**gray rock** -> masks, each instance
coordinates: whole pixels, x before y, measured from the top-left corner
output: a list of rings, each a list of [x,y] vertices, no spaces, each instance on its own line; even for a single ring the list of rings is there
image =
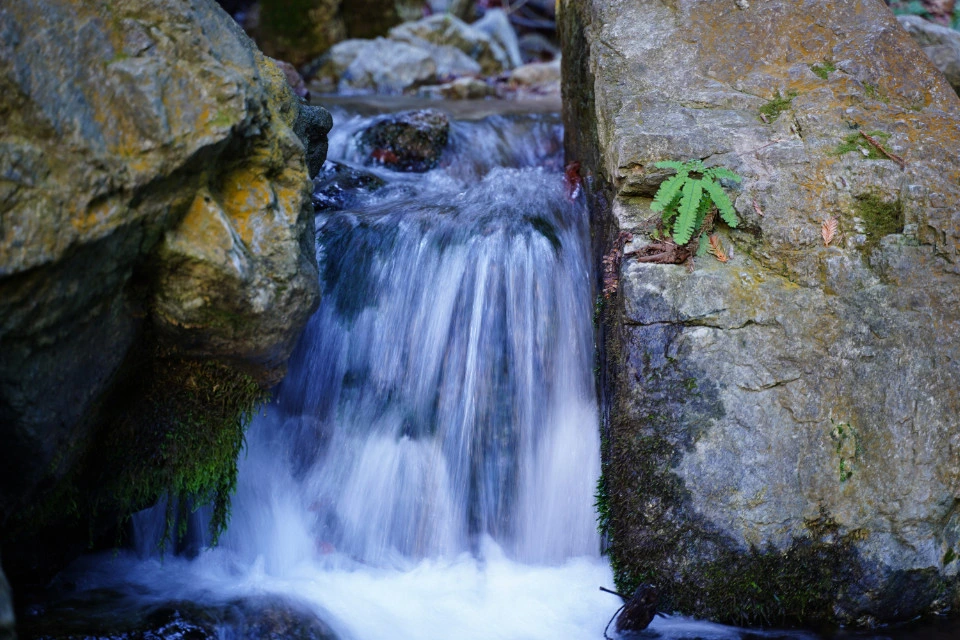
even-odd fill
[[[316,211],[334,211],[348,207],[362,194],[377,190],[385,185],[385,181],[374,174],[336,161],[327,161],[320,172],[314,179],[313,203]]]
[[[501,47],[508,57],[510,64],[508,68],[518,67],[524,63],[521,53],[517,35],[506,14],[502,9],[488,9],[482,18],[471,24],[470,26],[489,35]]]
[[[699,158],[743,175],[742,185],[726,185],[742,222],[737,230],[719,229],[723,243],[735,256],[725,265],[705,255],[692,268],[623,261],[619,293],[606,302],[603,313],[605,408],[604,490],[610,514],[608,530],[619,592],[628,593],[643,581],[657,585],[664,608],[731,622],[868,624],[943,609],[956,597],[960,524],[956,489],[960,480],[960,233],[956,220],[960,189],[960,99],[884,7],[870,0],[808,6],[784,0],[750,2],[561,1],[567,155],[599,179],[592,189],[597,255],[607,252],[620,230],[634,232],[634,251],[657,222],[649,200],[669,173],[653,167],[657,160]],[[841,230],[829,247],[821,240],[821,223],[835,217]],[[884,148],[880,151],[859,133],[862,129]],[[797,33],[805,34],[802,50],[793,43]]]
[[[487,33],[471,26],[449,14],[438,14],[420,20],[399,25],[390,30],[390,38],[397,41],[409,42],[417,40],[425,40],[436,45],[451,46],[460,50],[479,63],[484,75],[495,75],[511,67],[510,56],[496,40]]]
[[[511,72],[508,78],[508,84],[511,88],[524,90],[544,94],[559,94],[561,87],[561,59],[559,58],[553,61],[542,63],[530,63],[518,67]]]
[[[319,93],[331,93],[336,91],[341,77],[349,66],[368,45],[370,41],[361,39],[350,39],[337,44],[324,54],[307,65],[304,69],[304,74],[310,82],[310,88]]]
[[[315,608],[296,600],[274,596],[252,596],[237,598],[227,602],[150,601],[104,590],[96,590],[45,603],[42,614],[25,616],[21,624],[25,636],[39,640],[78,640],[82,638],[96,638],[100,640],[126,640],[134,638],[189,638],[193,640],[211,640],[225,636],[241,640],[336,640],[337,636],[330,626],[319,617]]]
[[[899,15],[898,19],[900,23],[921,47],[934,64],[947,78],[954,90],[960,93],[960,32],[913,15]]]
[[[365,42],[364,46],[356,49],[350,62],[343,70],[338,80],[338,85],[340,93],[360,93],[401,94],[425,84],[430,84],[453,77],[478,74],[480,70],[478,63],[456,48],[448,46],[438,46],[421,39],[412,37],[404,42],[381,38]],[[325,67],[324,74],[333,74],[335,70],[332,64]],[[344,60],[348,52],[338,53],[340,61]]]
[[[449,139],[450,121],[444,113],[433,109],[424,109],[393,114],[378,121],[362,132],[359,137],[359,145],[369,164],[379,164],[398,171],[424,172],[436,167]]]
[[[469,77],[465,77],[440,85],[432,85],[421,87],[418,91],[418,95],[428,98],[456,100],[468,100],[481,99],[496,95],[496,88],[481,79]]]
[[[3,535],[7,576],[16,581],[14,565],[23,559],[8,549],[8,515],[22,516],[18,534],[29,541],[40,524],[27,516],[27,505],[39,513],[56,486],[87,453],[94,432],[104,438],[125,419],[137,423],[136,410],[121,420],[105,420],[105,400],[117,385],[126,385],[131,405],[153,393],[172,398],[195,380],[168,381],[169,387],[146,389],[119,373],[123,364],[150,363],[157,354],[221,367],[265,388],[279,381],[297,337],[320,296],[312,237],[312,204],[302,135],[314,164],[324,148],[329,115],[299,103],[281,71],[262,54],[213,0],[135,0],[117,5],[108,1],[38,0],[5,5],[0,11],[0,181],[0,438],[0,529]],[[145,470],[161,462],[124,439],[115,445]],[[47,506],[46,516],[66,516],[66,505]],[[140,434],[157,427],[149,417],[141,414]],[[115,513],[142,505],[114,504],[104,508]]]

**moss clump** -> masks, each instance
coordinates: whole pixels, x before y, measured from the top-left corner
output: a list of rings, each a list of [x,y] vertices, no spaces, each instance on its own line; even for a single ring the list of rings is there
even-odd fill
[[[889,103],[889,99],[881,90],[879,86],[871,83],[865,82],[863,85],[866,96],[870,99],[879,101],[885,103]]]
[[[97,427],[83,455],[70,473],[29,509],[18,515],[9,531],[9,539],[22,542],[35,535],[48,535],[54,531],[88,531],[89,544],[109,544],[111,530],[113,544],[119,543],[123,525],[130,515],[169,495],[166,540],[173,538],[175,523],[180,522],[179,538],[186,534],[186,510],[209,504],[214,508],[209,527],[214,544],[228,523],[230,498],[236,486],[238,457],[244,444],[245,428],[267,395],[249,375],[217,361],[186,358],[158,352],[151,357],[139,352],[136,364],[127,364],[118,376],[123,380],[104,401],[96,421]]]
[[[782,112],[790,108],[792,101],[798,94],[796,91],[789,91],[787,95],[783,97],[778,90],[775,97],[764,105],[760,107],[759,112],[767,117],[771,121],[776,120]]]
[[[854,206],[856,214],[862,221],[867,239],[867,248],[871,249],[877,246],[883,237],[892,234],[902,233],[904,228],[904,215],[902,203],[899,199],[892,201],[886,201],[877,194],[871,193],[857,197]]]
[[[228,522],[230,497],[235,489],[237,476],[237,459],[243,446],[245,429],[265,394],[251,377],[215,361],[159,357],[148,374],[152,378],[148,394],[139,402],[136,416],[125,415],[105,439],[100,482],[116,485],[107,499],[132,510],[151,504],[164,495],[175,498],[181,509],[209,504],[214,507],[209,529],[215,541]],[[174,500],[170,500],[168,510],[168,533],[174,522],[172,511]]]
[[[825,60],[822,64],[816,64],[810,66],[812,72],[819,77],[826,80],[831,72],[836,71],[837,68],[833,62],[829,60]]]
[[[859,132],[855,132],[846,136],[840,144],[833,150],[832,155],[841,156],[852,151],[856,151],[866,159],[889,159],[885,155],[867,141]],[[890,138],[890,134],[882,131],[871,131],[866,134],[884,144]]]

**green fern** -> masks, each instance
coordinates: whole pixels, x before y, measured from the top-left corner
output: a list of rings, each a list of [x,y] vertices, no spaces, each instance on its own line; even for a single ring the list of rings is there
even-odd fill
[[[678,245],[686,245],[703,224],[707,214],[714,205],[723,220],[731,227],[738,226],[738,217],[729,198],[718,181],[725,179],[735,182],[741,182],[741,177],[731,170],[721,167],[705,167],[701,160],[691,160],[686,162],[672,161],[656,162],[655,167],[674,169],[677,173],[662,183],[655,196],[651,208],[655,211],[661,211],[665,228],[670,229],[672,224],[671,236]]]

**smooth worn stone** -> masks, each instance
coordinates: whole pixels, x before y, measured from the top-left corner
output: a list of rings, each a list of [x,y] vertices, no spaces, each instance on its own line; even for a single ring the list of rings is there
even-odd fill
[[[521,52],[517,35],[504,10],[500,9],[488,9],[482,18],[474,22],[470,26],[489,35],[505,52],[510,62],[510,68],[518,67],[524,63]]]
[[[150,369],[156,355],[188,361],[196,370],[215,365],[225,378],[267,388],[282,378],[289,355],[319,296],[308,163],[322,165],[331,116],[318,107],[306,107],[293,93],[282,70],[260,53],[235,22],[212,0],[155,0],[107,1],[35,0],[4,5],[0,12],[0,195],[0,438],[0,523],[7,575],[15,584],[47,557],[51,571],[75,542],[50,521],[52,548],[37,533],[42,519],[85,518],[82,551],[97,530],[94,513],[77,513],[80,487],[66,479],[91,452],[94,436],[112,442],[112,454],[146,470],[164,466],[164,459],[109,431],[126,425],[128,434],[147,434],[158,428],[156,416],[135,408],[145,398],[197,397],[197,378],[178,376],[159,390],[129,372]],[[172,423],[203,419],[203,410],[233,407],[239,420],[245,407],[238,399],[218,397],[187,416],[172,416]],[[33,561],[6,543],[14,535],[6,523],[15,514],[18,540],[37,547]],[[108,416],[107,398],[120,394],[129,414]],[[113,518],[144,504],[103,505]]]
[[[510,57],[497,40],[486,32],[478,29],[449,14],[445,13],[431,16],[415,22],[404,23],[390,30],[390,38],[398,41],[425,40],[436,45],[451,46],[460,50],[479,63],[484,75],[495,75],[512,67]]]
[[[870,0],[831,3],[791,2],[563,0],[559,3],[567,158],[581,162],[591,194],[596,256],[613,255],[620,232],[632,233],[633,243],[611,279],[620,286],[600,305],[606,403],[604,470],[600,493],[609,511],[609,539],[618,592],[629,593],[642,582],[657,585],[663,609],[734,623],[868,625],[948,609],[957,598],[960,542],[960,279],[960,98],[883,4]],[[673,171],[654,166],[658,161],[691,159],[734,170],[743,180],[722,182],[740,219],[737,228],[715,224],[727,263],[706,254],[687,265],[645,264],[629,254],[648,241],[660,218],[650,200]]]
[[[429,98],[435,98],[455,100],[481,99],[496,95],[496,88],[490,84],[478,78],[467,77],[457,79],[451,82],[440,85],[433,85],[421,87],[418,91],[418,95]]]
[[[944,74],[954,90],[960,93],[960,32],[913,15],[901,15],[897,17],[900,23],[921,47],[937,68]]]
[[[448,141],[450,124],[446,115],[442,112],[432,109],[424,109],[393,114],[382,119],[363,131],[359,137],[359,144],[369,164],[379,164],[398,171],[424,172],[437,167]]]
[[[40,612],[26,616],[22,623],[24,636],[38,640],[78,640],[82,638],[96,638],[100,640],[179,638],[194,640],[213,640],[224,636],[241,640],[336,640],[337,635],[312,607],[292,599],[275,596],[252,596],[236,598],[226,602],[138,601],[133,597],[120,593],[99,590],[54,600],[45,604]]]

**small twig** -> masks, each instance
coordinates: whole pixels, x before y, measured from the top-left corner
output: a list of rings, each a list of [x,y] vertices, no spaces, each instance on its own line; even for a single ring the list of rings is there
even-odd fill
[[[599,589],[604,592],[619,596],[621,599],[625,601],[629,599],[628,597],[623,595],[616,591],[600,586]]]
[[[619,607],[608,622],[604,629],[603,635],[605,640],[614,640],[608,636],[607,632],[610,626],[616,618],[619,613],[623,610],[626,605],[626,603]]]
[[[903,170],[905,167],[905,160],[899,156],[889,151],[877,140],[866,133],[862,130],[858,131],[862,137],[875,148],[880,152],[892,160],[894,160]]]

